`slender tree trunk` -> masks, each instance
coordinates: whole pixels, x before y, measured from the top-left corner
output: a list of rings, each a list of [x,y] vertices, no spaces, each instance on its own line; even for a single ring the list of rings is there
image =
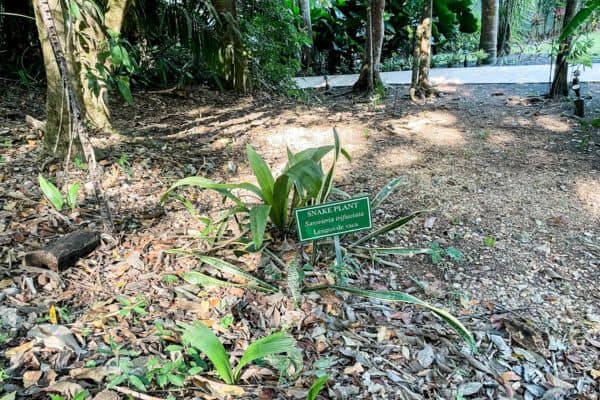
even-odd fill
[[[368,91],[381,84],[381,80],[379,71],[384,35],[384,18],[385,0],[370,0],[371,25],[367,36],[370,36],[365,46],[365,53],[359,77],[353,86],[353,91],[358,92],[363,92]]]
[[[427,97],[438,93],[429,82],[429,75],[431,55],[432,14],[433,6],[433,0],[424,0],[421,16],[421,20],[416,29],[416,39],[414,44],[415,48],[413,54],[414,60],[411,84],[410,96],[413,101],[418,97]]]
[[[299,0],[299,6],[304,25],[305,31],[307,35],[310,39],[312,43],[313,37],[312,24],[310,10],[310,0]],[[306,68],[310,68],[312,64],[312,45],[313,44],[303,47],[302,52],[303,63]]]
[[[488,54],[487,58],[482,62],[485,64],[495,64],[497,59],[497,46],[498,26],[498,22],[499,0],[482,0],[481,26],[480,41],[479,48],[483,50]]]
[[[567,57],[571,46],[572,38],[570,36],[560,43],[559,51],[556,60],[554,70],[554,75],[549,95],[551,98],[555,98],[563,96],[568,96],[569,89],[568,86],[568,66]],[[578,0],[567,0],[566,2],[565,13],[563,21],[563,29],[567,25],[577,12],[578,4]]]
[[[516,5],[516,0],[502,0],[500,4],[497,46],[497,51],[499,56],[502,56],[510,54],[511,24],[511,23]]]
[[[236,27],[238,19],[236,4],[235,0],[213,0],[212,3],[219,15],[222,28],[221,36],[222,40],[219,57],[223,60],[222,67],[222,72],[226,85],[230,88],[240,92],[245,92],[250,88],[249,73],[243,44]]]

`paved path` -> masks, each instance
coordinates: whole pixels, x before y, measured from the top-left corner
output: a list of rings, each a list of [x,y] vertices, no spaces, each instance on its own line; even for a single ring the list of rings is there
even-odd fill
[[[430,70],[430,79],[435,84],[497,84],[548,83],[550,78],[550,65],[525,65],[523,66],[489,66],[462,68],[435,68]],[[382,79],[385,84],[410,84],[411,71],[382,72]],[[359,78],[357,74],[328,76],[329,84],[333,87],[350,87]],[[302,77],[294,78],[300,88],[315,88],[324,86],[325,82],[323,76],[316,76],[312,77]],[[600,62],[582,71],[581,80],[585,82],[600,82]]]

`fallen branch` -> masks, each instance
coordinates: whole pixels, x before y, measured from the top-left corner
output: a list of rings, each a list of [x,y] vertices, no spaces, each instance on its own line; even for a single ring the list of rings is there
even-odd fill
[[[76,263],[77,260],[88,255],[100,245],[100,234],[97,232],[84,231],[80,230],[65,235],[50,244],[41,250],[34,251],[25,255],[25,262],[29,265],[39,267],[45,267],[57,272]]]

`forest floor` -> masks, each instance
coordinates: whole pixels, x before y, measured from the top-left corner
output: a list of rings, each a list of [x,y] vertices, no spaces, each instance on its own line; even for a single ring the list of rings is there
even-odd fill
[[[104,389],[116,375],[145,376],[151,355],[165,363],[179,354],[165,346],[179,342],[175,323],[201,320],[213,327],[236,359],[250,342],[278,329],[287,329],[296,339],[304,357],[301,371],[286,365],[281,372],[264,362],[244,370],[241,397],[302,399],[317,374],[325,372],[331,377],[321,398],[402,399],[522,398],[527,399],[600,399],[600,136],[597,128],[585,126],[571,116],[570,102],[551,102],[542,98],[546,85],[469,85],[443,87],[444,96],[419,105],[408,101],[405,87],[392,87],[383,100],[343,95],[339,92],[314,94],[306,104],[263,96],[247,97],[224,95],[201,88],[169,93],[137,93],[134,106],[114,105],[115,126],[122,134],[94,138],[105,175],[103,187],[114,212],[118,243],[105,242],[97,251],[59,274],[23,264],[23,255],[76,228],[98,228],[99,220],[93,202],[80,193],[80,209],[56,213],[39,191],[38,173],[62,183],[85,180],[86,173],[72,165],[66,178],[59,163],[45,162],[39,137],[25,122],[26,115],[44,119],[43,94],[2,87],[0,101],[0,290],[3,356],[0,377],[4,390],[25,398],[45,398],[52,392],[65,395],[85,389],[98,399],[137,398],[148,400],[172,398],[224,398],[234,389],[216,384],[216,375],[205,372],[191,376],[178,371],[186,386],[147,384],[146,394],[133,378]],[[372,214],[376,226],[416,210],[433,210],[378,241],[384,246],[459,248],[463,260],[420,255],[409,258],[386,257],[388,267],[366,261],[348,283],[361,288],[405,291],[451,312],[474,333],[479,350],[472,354],[459,336],[427,310],[327,292],[308,293],[297,308],[287,292],[283,270],[270,259],[247,255],[229,259],[282,288],[282,293],[267,295],[238,287],[202,288],[176,278],[198,265],[196,261],[164,252],[171,248],[203,249],[197,234],[203,225],[174,200],[161,207],[158,199],[175,180],[198,174],[222,182],[253,180],[245,155],[245,145],[252,144],[277,171],[286,163],[286,144],[293,150],[333,143],[331,129],[335,126],[353,161],[342,160],[334,183],[349,194],[376,193],[389,179],[404,175],[406,183]],[[214,194],[187,189],[186,193],[200,214],[213,214],[224,207]],[[599,115],[600,85],[585,85],[588,112]],[[319,267],[306,276],[307,286],[329,281],[328,269]],[[288,237],[276,250],[294,252],[295,237]],[[48,325],[51,305],[57,308],[59,325]],[[124,359],[132,362],[115,373],[115,365]]]

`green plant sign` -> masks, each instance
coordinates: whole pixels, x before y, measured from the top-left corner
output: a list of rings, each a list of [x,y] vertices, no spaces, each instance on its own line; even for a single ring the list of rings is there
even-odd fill
[[[372,225],[369,198],[365,196],[347,200],[328,203],[295,209],[295,215],[300,241],[307,241],[326,237],[339,235],[371,228]]]

